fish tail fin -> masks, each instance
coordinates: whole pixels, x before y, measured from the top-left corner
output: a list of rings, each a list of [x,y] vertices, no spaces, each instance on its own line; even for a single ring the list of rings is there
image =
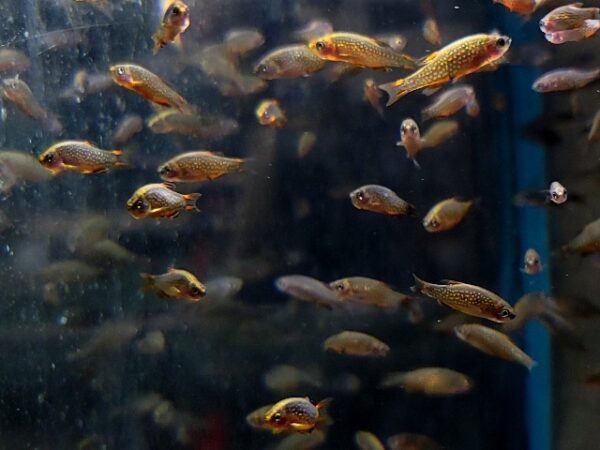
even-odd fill
[[[141,292],[146,292],[151,291],[154,289],[155,283],[155,275],[150,274],[146,273],[140,273],[140,276],[142,280]]]
[[[421,167],[418,161],[417,161],[415,156],[411,156],[407,154],[408,158],[411,159],[414,165],[417,169],[421,169]]]
[[[334,398],[329,397],[320,401],[316,406],[316,407],[319,412],[319,422],[325,425],[329,425],[333,424],[333,420],[329,413],[329,409]]]
[[[388,94],[388,100],[385,106],[390,106],[393,104],[409,92],[405,87],[405,79],[399,79],[393,82],[382,84],[377,87]]]
[[[186,204],[185,209],[188,211],[200,212],[200,210],[197,205],[197,203],[198,199],[203,195],[199,193],[192,193],[190,194],[186,194],[182,196],[186,200]]]
[[[407,208],[407,214],[408,216],[413,218],[417,218],[418,216],[417,208],[412,204],[408,203]]]
[[[130,164],[125,155],[123,151],[119,149],[111,150],[111,154],[115,156],[116,160],[114,165],[118,167],[126,167],[130,166]]]
[[[415,285],[411,287],[411,290],[416,293],[423,293],[423,292],[426,288],[427,283],[423,280],[418,277],[414,274],[411,275],[413,276],[415,283]]]
[[[528,370],[530,371],[539,364],[534,360],[530,358],[529,357],[524,363]]]

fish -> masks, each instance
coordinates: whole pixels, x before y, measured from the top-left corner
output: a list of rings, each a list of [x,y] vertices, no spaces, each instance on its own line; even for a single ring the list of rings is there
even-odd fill
[[[422,34],[426,41],[432,45],[436,46],[440,46],[442,41],[440,32],[439,27],[437,21],[432,17],[428,17],[424,22],[422,28]]]
[[[541,273],[543,270],[543,266],[541,262],[541,258],[538,252],[535,249],[531,248],[525,252],[524,259],[524,265],[522,269],[523,272],[529,275],[535,275]]]
[[[151,183],[143,186],[137,189],[127,202],[127,210],[135,219],[150,218],[174,218],[178,216],[181,211],[187,211],[200,212],[196,203],[201,196],[201,193],[181,194],[173,190],[173,185],[169,183]]]
[[[432,284],[420,279],[415,275],[413,275],[415,281],[414,292],[419,293],[434,299],[439,303],[470,316],[483,318],[494,322],[501,323],[509,321],[516,317],[512,306],[502,298],[490,291],[481,287],[451,280],[445,280],[445,284]]]
[[[18,74],[24,72],[30,67],[31,63],[30,59],[26,55],[20,51],[12,48],[2,47],[0,50],[0,73],[5,73],[5,72]]]
[[[377,112],[379,116],[383,118],[384,114],[383,108],[380,102],[382,97],[381,91],[377,87],[375,81],[371,78],[365,80],[363,87],[363,97],[373,108]]]
[[[574,3],[556,8],[544,16],[539,22],[540,31],[547,33],[565,31],[576,29],[585,26],[586,21],[600,19],[600,8],[594,7],[582,7],[583,3]]]
[[[532,89],[539,93],[558,92],[579,89],[600,78],[600,69],[586,69],[562,68],[553,70],[544,74],[534,81],[532,85]]]
[[[383,34],[379,34],[374,36],[376,40],[380,41],[390,46],[394,51],[401,52],[406,47],[407,43],[407,39],[404,35],[397,33],[385,33]]]
[[[407,158],[411,159],[417,168],[421,168],[415,157],[422,148],[422,141],[419,127],[415,120],[411,118],[407,118],[402,121],[400,128],[400,140],[396,142],[396,146],[400,146],[404,147],[407,153]]]
[[[61,285],[69,285],[79,283],[88,283],[97,279],[103,274],[102,270],[80,260],[74,259],[66,259],[64,260],[56,261],[50,264],[43,269],[42,273],[44,280],[48,283],[53,283]]]
[[[558,205],[562,204],[566,202],[568,198],[568,191],[561,183],[557,181],[552,181],[548,190],[550,201]]]
[[[357,446],[361,450],[385,450],[383,443],[373,433],[366,431],[357,431],[354,436],[354,440]]]
[[[80,348],[73,352],[68,353],[65,358],[69,361],[78,361],[86,359],[108,357],[117,352],[124,350],[139,332],[139,326],[134,322],[122,320],[124,321],[109,321],[104,323],[95,330],[89,340]]]
[[[185,3],[179,0],[176,0],[171,3],[166,10],[162,19],[159,30],[152,36],[154,44],[153,51],[155,55],[160,49],[173,42],[177,45],[181,45],[181,35],[187,30],[190,25],[189,8]]]
[[[382,380],[379,385],[380,388],[389,388],[402,387],[407,393],[419,393],[431,396],[446,396],[466,393],[472,389],[473,385],[471,378],[459,372],[450,369],[438,367],[425,367],[407,372],[395,372],[387,374]]]
[[[348,277],[330,282],[329,287],[335,291],[341,300],[355,302],[360,304],[373,306],[384,309],[389,308],[395,308],[403,304],[410,302],[413,298],[404,294],[395,291],[388,285],[381,281],[365,277]]]
[[[68,99],[73,99],[78,102],[81,102],[86,96],[100,93],[109,89],[115,85],[109,73],[90,73],[85,70],[79,70],[74,75],[71,84],[62,91],[59,98]]]
[[[584,256],[600,252],[600,219],[596,219],[586,225],[580,233],[568,243],[563,246],[560,250],[565,254],[578,254]]]
[[[587,137],[587,149],[589,150],[592,145],[600,141],[600,108],[595,114],[592,120],[592,124]]]
[[[287,122],[287,118],[277,99],[265,99],[259,103],[255,110],[255,114],[258,120],[261,125],[280,128],[284,127]]]
[[[328,309],[332,309],[337,306],[341,306],[343,303],[333,290],[332,290],[324,283],[314,278],[302,275],[286,275],[280,277],[275,280],[275,286],[279,291],[289,295],[297,299],[319,305]]]
[[[146,332],[142,338],[136,342],[136,348],[140,353],[145,354],[159,354],[165,351],[166,347],[166,340],[163,332],[159,330],[155,330]]]
[[[296,392],[300,389],[309,387],[316,388],[320,388],[322,384],[320,377],[303,369],[286,364],[272,366],[263,376],[263,383],[271,391],[282,393],[291,393]]]
[[[581,27],[569,30],[549,32],[545,33],[545,39],[552,44],[563,44],[569,42],[578,42],[594,36],[600,29],[600,20],[586,20],[583,26]]]
[[[390,349],[387,344],[372,336],[364,333],[353,331],[343,331],[326,339],[323,344],[323,349],[328,351],[346,355],[364,357],[386,357]]]
[[[128,166],[128,163],[124,161],[122,157],[123,153],[121,150],[103,150],[98,148],[86,141],[62,141],[52,145],[41,153],[38,158],[40,163],[54,174],[66,171],[78,172],[84,174],[92,174],[103,173],[112,168]]]
[[[437,147],[457,134],[460,128],[460,126],[458,122],[454,120],[440,120],[442,121],[437,121],[429,128],[427,130],[421,139],[420,146],[420,150]]]
[[[205,284],[207,292],[211,300],[223,300],[234,297],[238,293],[240,292],[245,282],[240,278],[232,276],[220,276],[207,281]]]
[[[293,35],[297,38],[304,42],[310,42],[318,38],[333,33],[333,28],[332,24],[328,21],[321,19],[314,19],[309,22],[306,26],[294,32]]]
[[[176,134],[196,137],[202,139],[220,139],[234,134],[238,132],[240,128],[239,123],[234,119],[219,115],[215,115],[204,113],[197,113],[193,114],[183,113],[175,109],[167,109],[153,114],[147,121],[147,126],[153,133],[160,134]]]
[[[422,120],[425,121],[435,118],[441,118],[450,116],[465,108],[469,116],[474,117],[479,114],[479,108],[475,92],[472,86],[468,85],[456,86],[444,91],[440,94],[426,107],[421,112]]]
[[[500,4],[510,11],[526,16],[530,16],[536,10],[537,6],[537,0],[493,0],[493,3]]]
[[[443,447],[435,441],[426,435],[410,433],[403,433],[395,435],[388,438],[386,442],[390,450],[443,450]]]
[[[296,78],[307,77],[321,70],[325,67],[325,62],[304,44],[295,44],[279,47],[264,55],[254,67],[254,74],[264,80],[270,80],[288,78]]]
[[[136,114],[126,114],[118,123],[116,128],[112,135],[111,141],[115,145],[122,145],[127,143],[135,135],[143,130],[144,123],[142,117]]]
[[[109,72],[113,81],[118,85],[124,88],[132,91],[152,102],[161,106],[174,108],[184,113],[193,113],[194,109],[187,102],[183,97],[157,75],[142,66],[126,63],[110,65]]]
[[[238,57],[254,50],[262,46],[265,41],[265,37],[262,32],[254,28],[240,28],[230,30],[226,33],[223,41],[223,45],[228,56],[233,57]]]
[[[422,221],[424,228],[429,232],[438,232],[450,230],[455,227],[461,222],[471,209],[474,203],[474,200],[466,201],[460,201],[455,196],[441,201],[433,206]]]
[[[27,84],[22,80],[17,77],[13,78],[6,78],[2,80],[2,97],[12,102],[27,116],[42,123],[47,130],[53,133],[60,133],[63,129],[62,125],[55,115],[47,110],[40,104]]]
[[[162,274],[157,274],[139,273],[142,280],[144,290],[149,290],[156,291],[159,296],[167,298],[187,300],[196,302],[206,295],[206,287],[199,281],[195,275],[185,270],[173,268],[169,268],[167,272]]]
[[[465,324],[455,327],[455,333],[457,337],[470,345],[487,354],[512,362],[518,363],[530,370],[537,364],[535,361],[515,344],[512,341],[508,336],[501,332],[485,326],[477,324]]]
[[[245,160],[238,158],[229,158],[207,150],[202,150],[188,152],[177,155],[160,165],[158,169],[159,176],[165,181],[176,182],[193,182],[212,181],[228,174],[243,172],[244,168]]]
[[[401,198],[394,192],[390,189],[386,187],[378,185],[366,185],[358,188],[351,192],[349,196],[354,207],[358,209],[391,216],[404,216],[406,215],[416,217],[416,208],[411,204]]]
[[[51,179],[52,175],[45,169],[41,166],[36,158],[22,151],[4,150],[0,152],[0,191],[5,195],[10,195],[14,189],[30,184],[45,182]]]
[[[308,433],[315,429],[319,423],[326,419],[327,409],[331,402],[331,399],[325,399],[315,405],[311,403],[308,398],[295,397],[291,397],[282,400],[274,404],[265,414],[265,421],[274,433],[279,433],[284,431],[302,433]]]
[[[91,242],[87,245],[79,248],[79,253],[85,260],[93,263],[99,266],[108,266],[133,264],[137,259],[139,257],[117,242],[111,239],[103,239],[95,242]]]
[[[475,34],[460,39],[427,56],[422,62],[422,66],[408,77],[397,80],[393,82],[379,85],[379,88],[388,93],[388,107],[410,92],[422,89],[439,87],[449,82],[453,82],[478,71],[503,57],[511,46],[511,38],[497,34]]]
[[[317,134],[311,131],[305,131],[299,136],[296,152],[299,159],[304,159],[314,148],[317,142]]]
[[[417,67],[414,59],[409,56],[392,49],[388,44],[368,36],[349,32],[334,32],[324,36],[318,37],[309,43],[308,47],[324,60],[348,63],[362,68],[381,69],[397,68],[414,69]]]

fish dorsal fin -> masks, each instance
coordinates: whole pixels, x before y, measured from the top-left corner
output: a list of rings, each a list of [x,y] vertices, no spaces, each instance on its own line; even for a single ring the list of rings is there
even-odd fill
[[[384,47],[389,48],[395,51],[388,43],[380,40],[376,38],[372,38],[373,42],[382,47]]]
[[[454,280],[448,279],[443,279],[442,278],[441,283],[449,285],[455,285],[462,284],[462,282]]]
[[[436,59],[439,53],[440,52],[433,52],[417,60],[417,64],[421,66],[429,63]]]
[[[176,186],[175,185],[174,183],[166,181],[163,181],[161,184],[166,188],[172,190],[174,190]]]

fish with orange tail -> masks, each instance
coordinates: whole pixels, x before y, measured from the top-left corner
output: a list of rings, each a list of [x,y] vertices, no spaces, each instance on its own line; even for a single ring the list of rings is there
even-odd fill
[[[455,81],[480,70],[503,57],[509,49],[511,42],[509,37],[497,34],[477,34],[462,38],[427,56],[422,62],[423,66],[406,78],[400,79],[393,82],[378,86],[389,95],[387,106],[391,105],[404,96],[411,92],[422,89],[439,87],[449,82]]]
[[[388,44],[373,38],[355,33],[345,32],[334,32],[311,41],[307,46],[312,50],[322,59],[330,61],[345,62],[359,67],[375,69],[399,68],[412,69],[416,68],[416,64],[413,58],[395,50]]]
[[[266,413],[264,417],[264,421],[274,433],[279,433],[285,431],[289,432],[308,433],[312,431],[321,423],[330,421],[326,411],[332,400],[329,398],[323,400],[314,406],[308,398],[292,397],[280,401],[273,405]]]
[[[190,24],[189,13],[189,9],[187,5],[181,1],[176,1],[172,2],[165,12],[159,29],[152,37],[154,44],[154,48],[153,52],[156,54],[160,49],[173,42],[177,45],[181,45],[181,34],[186,31]]]
[[[186,113],[192,113],[193,109],[182,96],[158,76],[152,72],[140,66],[132,64],[117,64],[110,67],[109,72],[114,82],[118,85],[124,88],[135,92],[148,100],[161,106],[176,108],[180,111]]]
[[[63,141],[55,144],[44,151],[38,158],[39,163],[55,174],[64,171],[72,171],[86,174],[106,172],[110,168],[129,165],[122,158],[123,151],[119,150],[115,150],[109,151],[100,149],[85,141]]]
[[[181,211],[194,211],[199,212],[196,202],[202,195],[198,193],[186,194],[178,193],[172,189],[173,185],[169,183],[154,183],[143,186],[136,190],[127,202],[127,210],[135,219],[150,218],[174,218],[178,216]]]

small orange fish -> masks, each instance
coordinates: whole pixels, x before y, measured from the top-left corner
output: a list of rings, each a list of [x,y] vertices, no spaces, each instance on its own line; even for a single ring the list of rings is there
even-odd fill
[[[243,171],[244,160],[239,158],[228,158],[214,153],[210,151],[194,151],[177,155],[161,165],[158,170],[160,176],[164,181],[179,182],[200,182],[210,180],[214,180],[230,173],[237,173]]]
[[[287,123],[287,118],[277,99],[265,99],[256,107],[255,114],[260,124],[262,125],[281,128]]]
[[[170,298],[194,301],[198,301],[206,295],[206,287],[191,273],[185,270],[179,269],[169,268],[167,272],[163,274],[155,275],[144,273],[140,274],[144,285],[144,289],[151,290],[155,290],[160,296]]]
[[[424,23],[422,28],[423,36],[428,43],[435,46],[441,46],[441,36],[438,24],[434,18],[431,17],[426,19]]]
[[[454,197],[441,201],[432,207],[423,220],[423,227],[429,232],[438,232],[450,230],[460,223],[472,208],[474,201],[461,201]]]
[[[389,97],[387,104],[388,106],[409,93],[421,89],[438,87],[451,81],[455,81],[480,70],[503,57],[510,47],[511,41],[509,37],[496,34],[477,34],[462,38],[427,56],[423,61],[423,66],[406,78],[397,80],[393,82],[380,85],[379,88],[385,91]]]
[[[493,0],[494,3],[500,4],[510,11],[527,16],[531,15],[535,11],[537,7],[537,0]]]
[[[109,71],[114,82],[120,86],[135,92],[152,102],[162,106],[176,108],[182,112],[189,113],[193,112],[193,108],[188,104],[186,100],[157,75],[146,69],[138,65],[130,64],[117,64],[110,67]]]
[[[174,42],[180,45],[181,34],[185,32],[190,25],[189,12],[188,6],[184,3],[182,1],[176,0],[166,10],[159,29],[153,36],[154,46],[154,54],[171,42]]]
[[[439,367],[425,367],[407,372],[393,372],[384,377],[380,384],[380,388],[389,388],[402,387],[406,392],[413,393],[419,393],[431,396],[445,396],[461,394],[465,393],[471,390],[473,386],[473,381],[467,376],[459,372],[450,369]]]
[[[196,204],[201,195],[200,193],[185,194],[181,194],[173,190],[173,185],[169,183],[155,183],[142,186],[136,190],[127,202],[127,208],[129,213],[136,219],[149,218],[174,218],[178,216],[181,211],[193,211],[200,212]]]
[[[120,150],[115,150],[109,151],[100,149],[85,141],[63,141],[53,145],[44,151],[38,158],[40,163],[45,167],[54,173],[65,171],[73,171],[85,174],[98,173],[106,172],[109,168],[129,165],[121,159],[123,152]]]
[[[387,44],[371,37],[349,32],[335,32],[315,39],[308,44],[309,48],[316,52],[322,59],[333,61],[349,63],[356,66],[374,69],[399,68],[414,69],[416,66],[415,61],[410,57],[395,50]]]
[[[543,271],[543,267],[539,253],[535,249],[531,248],[526,251],[524,258],[524,266],[522,269],[523,272],[529,275],[535,275],[540,273]]]
[[[274,433],[278,433],[284,431],[303,433],[307,433],[313,431],[319,423],[327,420],[326,410],[332,399],[325,399],[315,405],[311,403],[308,398],[292,397],[280,401],[273,405],[266,413],[264,417],[265,421]]]

